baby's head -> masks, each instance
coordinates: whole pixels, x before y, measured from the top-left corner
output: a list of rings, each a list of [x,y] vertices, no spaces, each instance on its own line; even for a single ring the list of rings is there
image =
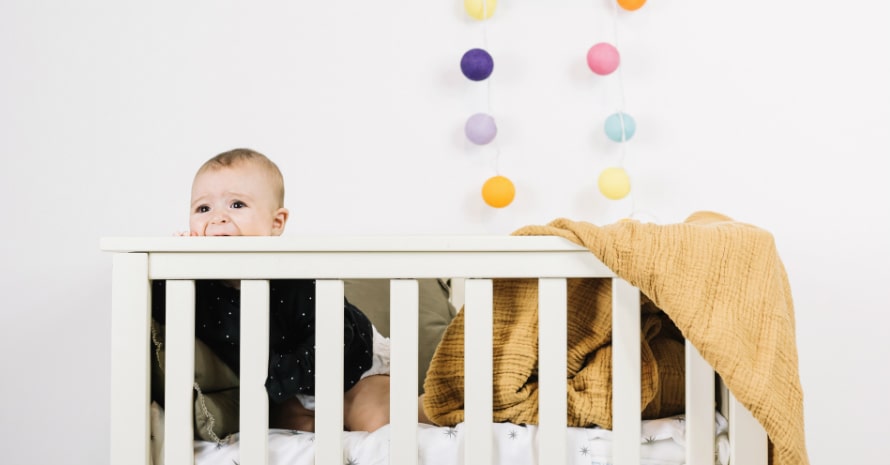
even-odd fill
[[[235,149],[215,156],[203,164],[195,176],[192,187],[189,225],[191,235],[207,236],[277,236],[283,232],[289,213],[283,206],[284,196],[284,186],[282,174],[276,165],[264,155],[249,149]]]

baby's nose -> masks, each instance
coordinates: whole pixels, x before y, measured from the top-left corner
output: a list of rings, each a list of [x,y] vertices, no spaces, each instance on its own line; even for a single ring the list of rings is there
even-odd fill
[[[217,214],[213,216],[212,222],[217,224],[222,223],[227,223],[228,219],[227,215],[221,214]]]

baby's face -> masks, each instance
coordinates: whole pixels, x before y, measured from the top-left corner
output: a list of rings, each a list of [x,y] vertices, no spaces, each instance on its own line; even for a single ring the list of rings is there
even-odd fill
[[[273,181],[263,168],[249,162],[243,162],[229,167],[210,169],[200,173],[195,177],[192,188],[190,218],[189,225],[191,234],[202,236],[277,236],[283,232],[288,214],[287,210],[278,206],[273,189]]]

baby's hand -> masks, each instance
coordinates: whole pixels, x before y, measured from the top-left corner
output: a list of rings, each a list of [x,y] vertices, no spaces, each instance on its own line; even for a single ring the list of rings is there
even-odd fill
[[[198,236],[198,233],[194,231],[188,232],[190,231],[178,231],[174,233],[174,236],[180,237],[197,236]]]

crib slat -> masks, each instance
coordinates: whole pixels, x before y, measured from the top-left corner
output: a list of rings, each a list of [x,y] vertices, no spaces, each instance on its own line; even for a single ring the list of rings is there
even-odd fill
[[[613,361],[613,446],[613,464],[640,464],[640,454],[641,414],[640,322],[639,290],[620,278],[612,278],[612,311],[613,333],[612,341]]]
[[[493,400],[492,396],[493,376],[492,369],[493,305],[492,300],[493,296],[492,279],[469,279],[466,283],[466,302],[463,310],[465,313],[465,388],[464,455],[464,463],[492,463],[492,418]]]
[[[194,280],[168,280],[166,284],[166,315],[165,336],[166,346],[164,363],[165,385],[165,398],[164,455],[166,463],[177,463],[190,464],[194,463],[193,398],[195,359],[195,293]]]
[[[767,434],[761,425],[745,407],[730,393],[729,408],[729,417],[730,463],[734,464],[757,465],[766,465],[768,461],[768,445]]]
[[[539,280],[539,410],[539,430],[540,444],[538,464],[566,464],[568,459],[567,450],[567,359],[566,355],[567,341],[567,291],[565,279],[548,278]]]
[[[240,463],[249,464],[268,464],[268,396],[265,385],[268,374],[269,354],[269,282],[265,280],[241,280],[241,336],[240,359],[240,407],[239,411],[240,429]]]
[[[685,435],[687,465],[712,465],[715,461],[715,383],[714,370],[702,357],[696,348],[687,340],[685,344]]]
[[[316,412],[321,414],[315,415],[315,464],[337,464],[343,462],[342,444],[341,440],[343,428],[343,367],[344,285],[342,280],[316,280],[316,361],[315,390]]]
[[[417,280],[390,280],[391,331],[391,384],[390,453],[390,463],[401,465],[416,465],[418,460],[417,443],[417,435],[418,403],[407,401],[417,397],[416,383],[418,378],[418,359],[419,289]]]
[[[110,464],[148,464],[149,460],[150,350],[150,286],[147,254],[141,253],[114,254],[112,273],[112,283],[111,392],[111,445]]]

